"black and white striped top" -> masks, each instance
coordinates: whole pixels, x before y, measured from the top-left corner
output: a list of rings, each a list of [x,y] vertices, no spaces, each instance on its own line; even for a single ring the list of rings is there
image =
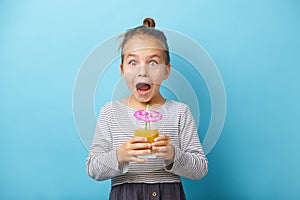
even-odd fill
[[[192,179],[199,179],[206,175],[208,168],[208,163],[199,140],[196,127],[190,110],[188,106],[179,102],[171,100],[167,100],[157,111],[161,113],[164,117],[158,122],[150,124],[159,129],[159,134],[169,136],[175,149],[175,159],[172,166],[169,162],[158,157],[150,159],[145,163],[137,163],[133,162],[127,163],[123,163],[120,167],[117,160],[116,149],[134,135],[134,129],[144,129],[144,122],[137,120],[132,114],[136,111],[130,108],[118,101],[108,103],[104,105],[100,112],[95,129],[94,138],[86,163],[87,169],[89,176],[97,180],[101,180],[112,179],[112,186],[127,183],[151,183],[174,182],[181,182],[180,176]]]

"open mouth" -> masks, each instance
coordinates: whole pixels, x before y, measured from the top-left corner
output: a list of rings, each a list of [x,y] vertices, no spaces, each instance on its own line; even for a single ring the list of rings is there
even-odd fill
[[[136,89],[139,95],[144,96],[148,95],[150,93],[151,85],[146,83],[139,83],[136,85]]]

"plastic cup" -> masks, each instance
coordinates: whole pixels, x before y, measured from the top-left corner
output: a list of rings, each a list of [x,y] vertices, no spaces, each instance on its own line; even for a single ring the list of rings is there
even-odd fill
[[[143,137],[147,138],[147,142],[149,143],[153,143],[155,138],[159,136],[159,132],[158,129],[152,129],[146,130],[142,129],[144,130],[135,130],[134,135],[137,137]],[[139,158],[156,158],[156,156],[152,150],[151,154],[141,155],[137,157]]]

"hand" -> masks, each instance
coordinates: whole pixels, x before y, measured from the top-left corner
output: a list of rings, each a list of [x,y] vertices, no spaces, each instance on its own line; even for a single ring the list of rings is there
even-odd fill
[[[166,160],[172,161],[173,163],[175,154],[175,149],[169,137],[167,136],[162,135],[154,139],[154,141],[152,144],[152,150],[155,151],[156,156],[158,156],[163,158]]]
[[[149,143],[147,143],[147,139],[143,137],[135,137],[131,138],[123,144],[117,148],[117,158],[119,163],[128,162],[147,162],[147,159],[143,159],[137,158],[138,155],[142,155],[149,154],[151,151],[151,144]]]

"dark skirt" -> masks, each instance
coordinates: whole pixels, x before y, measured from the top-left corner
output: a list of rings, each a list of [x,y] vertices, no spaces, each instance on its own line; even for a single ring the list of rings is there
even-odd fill
[[[186,200],[183,188],[181,183],[159,183],[155,184],[139,183],[124,183],[126,184],[117,185],[112,187],[110,194],[110,200]]]

